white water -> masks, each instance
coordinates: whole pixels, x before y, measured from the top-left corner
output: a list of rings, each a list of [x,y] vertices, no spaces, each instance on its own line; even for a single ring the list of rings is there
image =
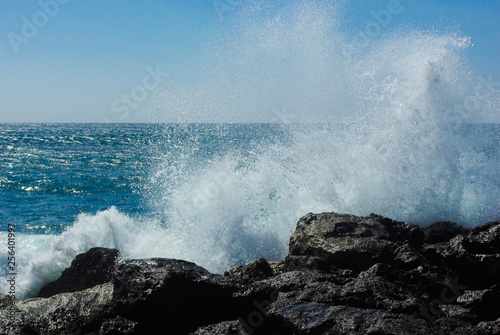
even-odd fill
[[[68,231],[59,236],[21,236],[18,290],[22,296],[34,295],[43,284],[56,278],[77,254],[96,246],[118,248],[125,258],[165,257],[188,259],[219,273],[233,266],[256,258],[281,259],[286,255],[288,241],[298,219],[308,212],[334,211],[365,215],[371,212],[424,225],[440,220],[452,220],[471,226],[500,218],[500,182],[497,160],[475,151],[475,142],[457,135],[452,126],[465,122],[487,120],[498,113],[498,96],[484,89],[479,96],[474,90],[476,80],[465,60],[464,50],[471,46],[469,39],[457,35],[425,32],[400,32],[375,38],[366,49],[349,59],[345,58],[344,51],[352,36],[343,31],[335,9],[306,1],[296,3],[274,13],[244,12],[233,20],[230,32],[223,33],[214,43],[221,54],[215,55],[208,50],[205,60],[211,70],[199,73],[199,84],[174,87],[162,98],[161,111],[176,111],[183,117],[193,116],[210,121],[212,117],[235,118],[279,122],[350,122],[344,129],[293,125],[293,144],[258,146],[251,152],[230,152],[198,166],[190,158],[196,148],[185,148],[183,157],[166,155],[151,176],[151,184],[158,187],[158,192],[152,194],[153,211],[150,218],[129,218],[114,208],[92,215],[81,215]],[[478,100],[483,108],[474,111],[463,107],[471,96]],[[161,122],[161,115],[154,115]]]

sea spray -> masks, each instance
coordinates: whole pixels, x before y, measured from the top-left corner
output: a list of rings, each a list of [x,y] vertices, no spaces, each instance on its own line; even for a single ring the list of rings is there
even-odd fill
[[[77,254],[96,246],[118,248],[125,258],[165,257],[187,259],[219,274],[231,267],[257,258],[282,259],[286,255],[289,238],[299,218],[309,212],[333,211],[364,215],[372,212],[400,220],[426,225],[438,220],[452,220],[471,226],[500,218],[499,156],[483,149],[484,137],[472,135],[466,123],[492,119],[498,95],[480,95],[481,106],[491,106],[475,114],[461,105],[474,91],[476,79],[466,61],[466,51],[472,42],[458,34],[411,31],[388,32],[373,39],[365,51],[346,59],[342,48],[353,36],[343,29],[340,14],[334,6],[308,1],[297,1],[278,9],[258,6],[235,11],[227,30],[212,38],[200,60],[204,67],[190,85],[175,85],[163,94],[151,117],[157,121],[178,121],[277,122],[278,132],[265,133],[266,126],[224,125],[184,125],[164,127],[164,149],[156,154],[156,167],[151,170],[148,190],[149,214],[128,216],[114,207],[94,214],[81,214],[66,232],[57,236],[23,236],[28,243],[19,270],[19,290],[32,297],[47,282],[56,278]],[[256,141],[242,136],[246,131],[267,134]],[[489,130],[498,137],[498,128]]]

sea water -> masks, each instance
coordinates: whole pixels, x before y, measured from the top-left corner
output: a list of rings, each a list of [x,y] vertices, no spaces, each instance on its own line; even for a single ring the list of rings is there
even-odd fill
[[[16,292],[19,297],[35,296],[42,286],[58,277],[77,255],[93,247],[117,248],[125,258],[167,257],[190,260],[216,273],[263,256],[272,261],[286,257],[288,242],[299,218],[309,212],[335,211],[361,215],[374,213],[422,225],[448,219],[470,227],[500,218],[500,138],[498,89],[490,79],[478,77],[468,64],[466,50],[471,47],[470,39],[455,33],[400,31],[372,40],[361,52],[351,45],[349,32],[343,31],[336,10],[313,1],[297,1],[275,13],[251,11],[233,19],[231,31],[223,34],[216,45],[221,54],[207,53],[200,82],[170,87],[159,99],[150,119],[160,123],[134,124],[0,124],[0,292],[7,292],[7,225],[16,226]],[[164,123],[162,117],[173,113],[188,119],[194,115],[203,120],[217,119],[219,123]],[[262,123],[231,123],[235,115],[241,120],[258,120]]]

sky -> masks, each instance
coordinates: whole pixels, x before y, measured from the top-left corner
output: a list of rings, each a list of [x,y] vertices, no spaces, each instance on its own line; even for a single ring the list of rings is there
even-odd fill
[[[256,114],[254,118],[246,112],[238,111],[245,101],[222,107],[225,93],[229,95],[227,87],[237,85],[251,74],[245,72],[234,85],[229,79],[225,89],[220,90],[215,82],[223,81],[242,69],[241,64],[251,61],[241,55],[237,60],[233,51],[250,47],[239,42],[248,37],[250,22],[258,16],[278,17],[277,13],[291,1],[223,0],[154,0],[136,1],[66,0],[16,1],[0,0],[0,122],[204,122],[258,122],[266,119]],[[470,37],[473,47],[465,52],[475,77],[488,79],[494,83],[500,82],[499,54],[500,50],[500,0],[469,1],[455,0],[401,0],[399,5],[392,0],[364,1],[339,1],[335,19],[345,36],[354,37],[375,22],[381,22],[380,30],[374,30],[374,39],[381,40],[398,32],[411,30],[444,34],[457,34]],[[377,15],[391,7],[403,9],[390,17],[390,22]],[[227,71],[212,71],[225,62],[239,62],[239,66],[228,65]],[[287,42],[295,36],[282,33],[276,43]],[[206,106],[207,111],[232,108],[234,112],[198,112]],[[314,0],[316,4],[328,6],[331,1]],[[189,104],[191,94],[197,102],[196,106]],[[498,97],[499,87],[495,83],[494,88]]]

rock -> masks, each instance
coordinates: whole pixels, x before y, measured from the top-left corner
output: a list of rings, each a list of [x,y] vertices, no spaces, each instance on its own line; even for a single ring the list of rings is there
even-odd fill
[[[317,256],[310,256],[306,255],[304,256],[288,255],[285,259],[285,267],[286,271],[303,270],[319,270],[327,272],[337,269],[336,267],[329,263],[327,259]]]
[[[249,333],[244,330],[244,329],[238,321],[228,321],[199,328],[193,335],[248,335]]]
[[[424,243],[432,243],[447,242],[459,234],[463,235],[470,231],[454,222],[446,221],[443,222],[437,222],[423,229],[425,236]]]
[[[0,294],[0,308],[5,308],[15,303],[15,300],[13,296],[1,293]]]
[[[474,228],[466,237],[466,249],[473,253],[478,254],[496,254],[500,253],[500,221],[496,221]]]
[[[185,334],[196,331],[199,327],[228,320],[233,320],[253,309],[252,301],[258,299],[260,294],[265,295],[264,291],[254,290],[255,294],[234,296],[239,292],[243,291],[247,288],[236,280],[223,276],[212,274],[193,263],[178,260],[160,259],[150,259],[146,260],[131,260],[123,262],[118,266],[114,280],[115,293],[113,298],[114,308],[117,314],[129,320],[137,322],[137,332],[142,333],[152,333],[168,324],[168,331],[174,334]]]
[[[489,334],[493,334],[497,335],[500,334],[500,319],[495,320],[497,321],[487,322],[481,322],[477,324],[477,328],[484,331]]]
[[[456,275],[460,282],[472,290],[478,290],[485,289],[500,282],[500,221],[496,221],[473,229],[466,235],[458,235],[449,241],[442,253],[443,261],[448,269]]]
[[[476,291],[472,291],[466,290],[459,298],[458,296],[457,302],[468,309],[472,312],[477,314],[484,320],[493,321],[500,317],[500,293],[499,288],[495,287],[489,289]]]
[[[442,266],[444,261],[443,255],[445,250],[447,246],[447,242],[439,242],[441,243],[425,244],[424,244],[421,250],[421,253],[424,258],[431,264],[437,266]]]
[[[438,223],[421,230],[416,226],[374,215],[359,217],[346,214],[325,213],[307,215],[300,220],[290,240],[290,252],[284,261],[269,262],[261,259],[228,270],[224,276],[210,273],[196,264],[182,260],[155,258],[118,261],[119,255],[116,250],[96,248],[76,257],[60,278],[43,289],[40,294],[47,297],[19,300],[0,294],[0,334],[32,334],[109,335],[145,334],[244,335],[423,334],[464,334],[491,335],[500,333],[499,246],[500,222],[494,222],[466,231],[451,223]]]
[[[283,273],[286,272],[286,268],[285,263],[284,261],[270,261],[269,264],[273,272],[273,275],[278,275]]]
[[[81,291],[88,288],[111,281],[117,262],[120,257],[119,251],[115,249],[97,248],[93,248],[85,253],[77,255],[72,262],[70,267],[64,270],[60,278],[50,283],[42,288],[38,295],[40,297],[49,297],[60,293]]]
[[[16,315],[12,320],[7,317],[9,309],[0,309],[0,319],[3,320],[0,324],[0,334],[86,334],[99,331],[101,322],[109,317],[113,290],[113,286],[109,283],[90,288],[79,292],[65,293],[58,294],[49,298],[36,298],[17,301],[15,305]]]
[[[257,260],[242,266],[238,266],[231,269],[225,272],[224,275],[229,277],[234,278],[240,279],[246,282],[251,282],[267,278],[273,276],[273,270],[268,262],[263,258]]]
[[[423,334],[445,335],[452,334],[485,334],[485,332],[476,330],[474,326],[458,320],[451,320],[447,323],[439,324],[432,324],[411,315],[390,313],[382,310],[343,306],[311,302],[302,302],[281,294],[279,299],[269,310],[269,316],[261,329],[272,328],[275,334],[313,334],[317,335],[342,334]],[[259,329],[253,334],[272,334]]]
[[[396,265],[401,268],[406,270],[410,270],[425,265],[430,263],[421,253],[421,252],[414,247],[410,243],[406,243],[401,246],[397,247],[394,252],[394,260]]]
[[[423,242],[424,235],[418,226],[395,221],[373,214],[368,217],[360,217],[347,214],[327,213],[320,214],[308,214],[300,220],[295,231],[290,240],[290,249],[289,256],[311,256],[321,258],[334,267],[351,269],[355,271],[362,271],[377,263],[394,263],[394,253],[399,244],[405,243],[420,248]]]

